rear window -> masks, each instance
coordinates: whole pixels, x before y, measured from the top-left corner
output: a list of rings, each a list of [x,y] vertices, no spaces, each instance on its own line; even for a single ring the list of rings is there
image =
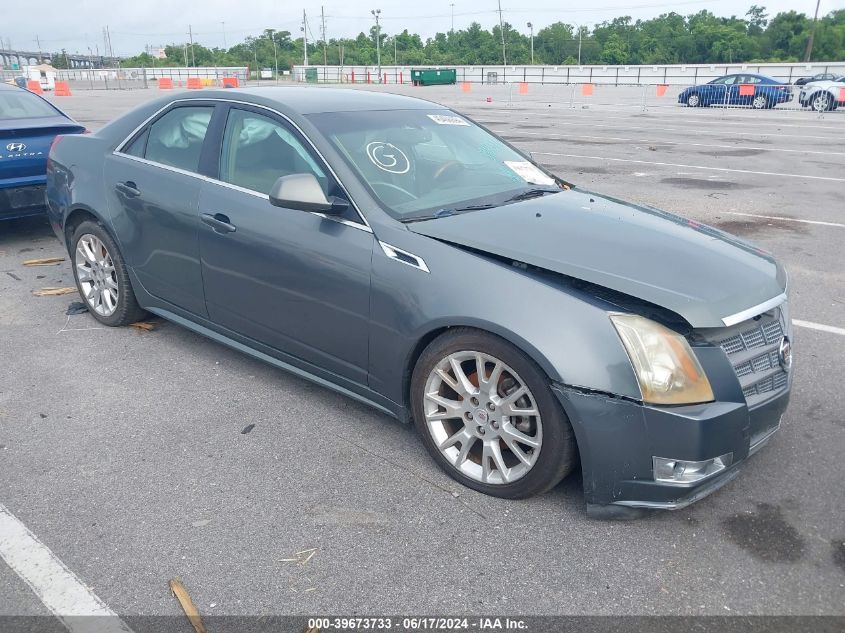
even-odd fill
[[[0,119],[5,120],[56,116],[57,112],[52,106],[37,96],[22,89],[15,90],[0,90]]]

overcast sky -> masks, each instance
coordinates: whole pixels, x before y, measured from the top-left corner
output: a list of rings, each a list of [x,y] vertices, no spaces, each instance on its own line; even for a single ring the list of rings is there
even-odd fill
[[[297,9],[291,3],[278,0],[122,0],[0,0],[4,5],[0,22],[0,38],[4,43],[9,39],[14,49],[37,50],[36,38],[40,39],[42,51],[87,51],[88,47],[104,50],[102,28],[108,24],[115,53],[119,55],[133,55],[143,50],[146,43],[155,46],[187,40],[188,25],[192,26],[195,42],[208,46],[223,46],[224,39],[229,47],[266,27],[289,31],[299,38],[303,7],[307,11],[310,36],[320,38],[320,4],[307,4]],[[770,15],[792,9],[811,15],[815,7],[813,0],[679,0],[673,3],[666,0],[593,0],[584,4],[564,3],[558,0],[502,0],[505,20],[527,34],[526,22],[533,22],[535,31],[556,21],[591,25],[623,14],[645,19],[672,11],[687,15],[705,9],[724,16],[743,16],[752,3],[765,5]],[[498,21],[497,0],[428,0],[419,3],[406,0],[325,0],[327,37],[354,36],[373,25],[371,9],[380,8],[384,32],[393,33],[406,28],[427,37],[450,28],[453,1],[455,29],[464,28],[475,20],[488,28]],[[845,0],[821,0],[820,15],[845,7]]]

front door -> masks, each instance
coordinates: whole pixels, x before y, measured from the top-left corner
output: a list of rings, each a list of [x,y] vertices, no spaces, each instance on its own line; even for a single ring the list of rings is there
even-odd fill
[[[202,271],[208,315],[216,323],[318,367],[361,384],[367,383],[370,275],[374,236],[367,226],[352,218],[344,221],[302,211],[271,206],[267,195],[278,176],[309,172],[317,177],[327,194],[344,195],[321,160],[286,121],[268,112],[243,106],[230,108],[220,151],[219,182],[204,182],[199,201]]]

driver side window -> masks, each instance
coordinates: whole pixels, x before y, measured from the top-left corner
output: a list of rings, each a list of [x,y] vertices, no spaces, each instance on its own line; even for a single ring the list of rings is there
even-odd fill
[[[220,180],[267,195],[279,177],[300,173],[312,173],[319,181],[325,194],[329,196],[327,176],[309,151],[285,125],[267,116],[233,107],[229,113],[223,139],[220,166]]]

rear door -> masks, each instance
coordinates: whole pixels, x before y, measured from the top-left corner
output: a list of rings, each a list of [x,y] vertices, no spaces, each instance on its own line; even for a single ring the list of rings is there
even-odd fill
[[[137,133],[128,143],[106,159],[104,169],[105,194],[109,202],[111,215],[124,257],[147,293],[174,306],[200,316],[206,316],[198,247],[198,204],[204,161],[208,160],[206,138],[215,110],[215,104],[207,102],[191,101],[177,103]]]
[[[228,113],[220,154],[219,180],[204,183],[199,205],[202,273],[209,316],[217,324],[359,384],[366,384],[369,332],[370,275],[374,236],[354,210],[348,219],[330,218],[320,214],[271,206],[267,195],[278,177],[295,173],[312,173],[328,195],[347,197],[325,164],[295,128],[282,118],[266,110],[233,105]]]

